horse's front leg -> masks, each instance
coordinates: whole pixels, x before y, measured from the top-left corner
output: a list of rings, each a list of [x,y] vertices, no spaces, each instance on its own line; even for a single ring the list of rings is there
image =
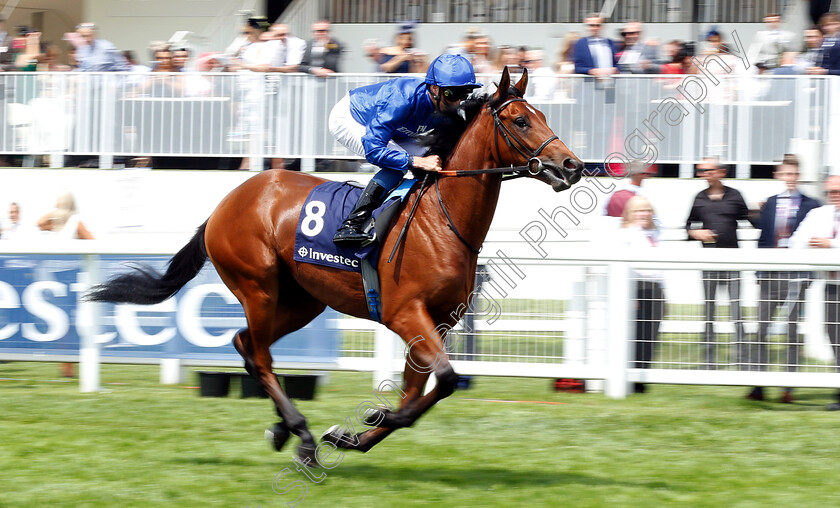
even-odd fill
[[[392,323],[391,328],[402,336],[408,345],[404,375],[404,391],[399,410],[381,409],[377,411],[370,410],[366,415],[364,424],[377,427],[356,435],[335,426],[327,430],[322,439],[346,449],[354,449],[365,452],[380,442],[396,429],[413,425],[433,404],[453,393],[458,379],[442,346],[442,341],[431,318],[425,311],[417,313],[405,313],[405,323],[411,322],[414,326],[407,326],[401,329],[400,323]],[[437,378],[437,386],[425,396],[421,395],[429,377],[434,372]]]

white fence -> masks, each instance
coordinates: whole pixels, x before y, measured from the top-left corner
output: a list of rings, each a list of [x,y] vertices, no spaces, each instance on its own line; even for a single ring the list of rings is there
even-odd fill
[[[604,380],[607,395],[623,398],[631,382],[840,388],[840,377],[825,338],[822,270],[840,268],[835,252],[775,250],[690,249],[677,246],[654,250],[613,252],[572,242],[563,249],[563,258],[506,258],[500,252],[480,260],[486,266],[485,283],[473,310],[451,334],[455,371],[467,375],[513,376]],[[404,366],[404,346],[375,322],[342,317],[327,324],[342,333],[336,360],[328,363],[289,363],[278,357],[275,367],[372,371],[377,383],[386,378],[397,379]],[[771,325],[762,345],[758,343],[757,299],[754,270],[817,270],[815,280],[805,294],[799,336],[791,343],[782,325]],[[100,279],[99,254],[172,254],[180,245],[151,245],[139,242],[98,240],[0,244],[0,255],[39,254],[57,257],[73,254],[84,255],[86,266],[70,290],[81,296],[88,281]],[[98,362],[151,362],[157,358],[99,357],[100,341],[93,338],[103,318],[94,304],[81,303],[74,312],[81,343],[79,355],[50,355],[49,340],[40,335],[44,350],[26,354],[3,354],[4,341],[0,341],[0,359],[55,361],[80,359],[83,365],[80,383],[85,391],[98,388]],[[638,270],[655,269],[664,273],[666,310],[651,359],[640,364],[633,351],[640,345],[636,332],[636,285]],[[738,273],[742,288],[737,300],[743,314],[741,320],[731,319],[725,297],[712,324],[704,320],[701,270],[729,270]],[[0,286],[0,310],[12,308],[29,298],[10,294],[15,290]],[[162,379],[176,379],[180,362],[161,355],[165,368]],[[802,339],[801,356],[792,359],[784,353]],[[761,346],[769,352],[763,359],[743,352]],[[240,361],[213,361],[200,364],[241,366]],[[61,293],[61,284],[46,285],[50,291]],[[234,331],[242,323],[224,324]],[[704,337],[705,327],[711,326],[712,335]],[[43,305],[35,315],[46,315]],[[715,356],[705,354],[714,345]],[[43,287],[39,298],[48,298]],[[186,359],[181,364],[197,364]]]
[[[264,157],[303,158],[305,169],[313,167],[313,159],[358,158],[334,141],[326,126],[330,109],[349,89],[394,77],[381,74],[339,74],[325,80],[304,74],[227,73],[126,74],[120,73],[4,73],[0,78],[3,106],[0,110],[0,154],[49,155],[51,167],[62,167],[64,155],[83,154],[101,156],[101,167],[112,167],[114,156],[251,157],[259,169]],[[818,160],[833,164],[829,133],[840,129],[840,83],[831,77],[791,76],[741,76],[723,74],[711,80],[705,76],[620,76],[611,83],[596,83],[593,79],[575,75],[532,76],[530,91],[540,94],[528,99],[545,113],[550,127],[585,161],[602,162],[612,153],[687,166],[684,176],[691,176],[690,164],[707,155],[717,155],[723,162],[744,165],[777,163],[795,140],[813,143]],[[499,76],[481,76],[488,85]]]

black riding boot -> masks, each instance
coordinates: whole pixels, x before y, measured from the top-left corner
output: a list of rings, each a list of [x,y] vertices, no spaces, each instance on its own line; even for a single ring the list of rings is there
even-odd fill
[[[345,220],[334,236],[333,240],[336,245],[343,246],[352,246],[373,238],[373,234],[368,234],[361,231],[363,225],[371,215],[371,214],[381,203],[387,189],[386,189],[373,180],[371,180],[362,193],[349,216]]]

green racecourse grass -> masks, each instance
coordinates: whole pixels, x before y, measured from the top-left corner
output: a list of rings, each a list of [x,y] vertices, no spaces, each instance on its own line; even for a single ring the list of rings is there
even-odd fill
[[[401,429],[366,455],[349,452],[320,485],[311,483],[302,507],[500,506],[637,507],[840,506],[840,414],[822,410],[831,397],[830,390],[798,390],[799,401],[791,405],[745,401],[743,387],[652,386],[649,393],[615,401],[598,394],[557,394],[549,390],[549,379],[476,378],[473,389],[457,392],[432,410],[411,429]],[[178,506],[282,507],[294,497],[291,492],[282,497],[271,490],[272,479],[282,468],[291,467],[294,479],[304,479],[294,468],[290,454],[299,442],[295,437],[282,453],[273,452],[263,440],[263,430],[276,419],[266,399],[200,398],[195,388],[157,385],[158,367],[106,365],[102,368],[103,393],[81,394],[76,381],[55,382],[59,368],[56,364],[0,363],[0,423],[0,507],[111,507]],[[297,401],[316,434],[352,415],[356,405],[371,397],[371,375],[356,373],[334,373],[315,401]],[[558,404],[502,403],[472,399],[546,401]]]

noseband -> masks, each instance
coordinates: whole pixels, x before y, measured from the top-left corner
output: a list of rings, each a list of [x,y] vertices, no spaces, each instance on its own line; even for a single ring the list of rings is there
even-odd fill
[[[525,98],[514,98],[506,101],[496,108],[490,108],[491,113],[494,121],[494,139],[498,159],[501,160],[499,144],[499,134],[510,149],[514,150],[527,160],[527,168],[529,173],[535,176],[541,173],[544,169],[544,165],[538,156],[552,141],[559,139],[555,134],[544,141],[537,149],[533,151],[501,121],[499,115],[502,110],[510,104],[514,102],[526,102]]]

